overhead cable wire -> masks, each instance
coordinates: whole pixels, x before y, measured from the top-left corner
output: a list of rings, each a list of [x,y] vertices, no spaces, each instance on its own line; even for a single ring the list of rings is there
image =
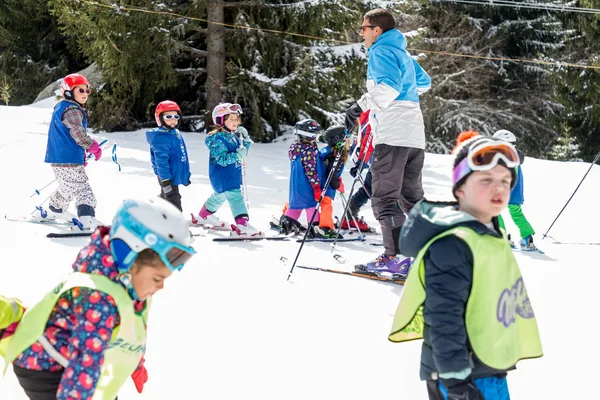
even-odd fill
[[[285,31],[240,25],[208,20],[206,19],[184,15],[168,11],[160,11],[128,6],[122,6],[114,4],[105,4],[94,1],[86,0],[81,0],[78,2],[110,9],[117,11],[129,11],[162,15],[196,21],[233,28],[280,34],[342,44],[347,45],[356,45],[357,43],[340,40]],[[521,59],[502,57],[488,56],[440,51],[411,48],[406,49],[414,54],[419,53],[432,54],[446,56],[506,62],[545,65],[559,67],[570,67],[584,69],[596,69],[600,70],[600,65],[589,65],[564,62],[559,60],[553,61],[526,59]],[[441,1],[466,2],[467,1],[480,4],[488,4],[491,2],[478,2],[474,0],[437,0]],[[494,4],[498,2],[494,0]]]

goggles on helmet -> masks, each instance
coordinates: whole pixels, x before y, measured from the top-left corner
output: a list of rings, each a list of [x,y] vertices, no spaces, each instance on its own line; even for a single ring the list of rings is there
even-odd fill
[[[123,219],[122,223],[127,229],[133,233],[151,249],[158,254],[165,265],[172,271],[181,270],[186,262],[196,253],[195,249],[190,246],[184,246],[176,242],[170,241],[163,238],[147,228],[136,219],[130,215],[123,215]]]
[[[352,136],[352,133],[350,132],[345,132],[344,135],[337,138],[338,140],[333,147],[340,149],[344,147],[348,138]]]
[[[453,172],[453,184],[455,184],[472,172],[477,171],[487,171],[493,169],[501,160],[507,168],[517,168],[520,164],[520,160],[517,151],[510,143],[499,140],[488,139],[483,141],[477,141],[470,146],[467,157],[457,164]]]
[[[243,114],[242,107],[238,104],[232,104],[228,105],[225,105],[221,106],[220,105],[216,112],[220,115],[235,114]]]

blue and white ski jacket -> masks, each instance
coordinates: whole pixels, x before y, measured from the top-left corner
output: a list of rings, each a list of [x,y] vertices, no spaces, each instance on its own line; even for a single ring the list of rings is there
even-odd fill
[[[403,34],[398,29],[392,29],[380,35],[368,50],[367,91],[357,102],[363,111],[370,110],[369,123],[374,133],[373,144],[385,144],[389,145],[425,149],[424,123],[419,101],[419,95],[425,93],[431,87],[431,79],[406,49],[407,42]]]
[[[163,127],[159,127],[146,132],[146,139],[150,146],[151,161],[154,172],[161,180],[171,179],[173,185],[189,185],[191,174],[187,149],[183,138],[180,132],[176,129],[167,129]]]
[[[222,193],[230,190],[239,189],[242,184],[242,170],[240,157],[237,152],[239,147],[243,146],[248,150],[252,142],[246,140],[242,141],[233,133],[222,131],[218,131],[207,136],[205,143],[210,152],[209,161],[209,179],[213,188],[216,193]]]

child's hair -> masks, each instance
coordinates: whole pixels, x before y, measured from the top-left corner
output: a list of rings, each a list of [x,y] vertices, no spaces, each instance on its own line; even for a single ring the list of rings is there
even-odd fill
[[[335,159],[341,150],[342,153],[338,166],[339,165],[344,165],[346,162],[348,158],[348,151],[345,146],[341,148],[341,149],[337,147],[334,147],[332,153]]]
[[[162,260],[158,254],[153,249],[147,248],[138,253],[137,257],[132,267],[137,265],[136,269],[142,268],[141,265],[148,266],[154,268],[165,266],[164,262]]]
[[[215,126],[214,129],[207,133],[210,135],[214,134],[218,132],[229,132],[224,128],[224,124],[223,126]],[[228,114],[223,117],[223,121],[224,121],[228,120],[231,114]]]

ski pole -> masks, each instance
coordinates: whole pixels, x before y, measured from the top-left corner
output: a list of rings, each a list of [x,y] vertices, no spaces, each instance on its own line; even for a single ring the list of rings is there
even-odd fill
[[[247,185],[247,176],[246,178],[247,168],[245,158],[242,162],[242,195],[244,199],[247,208],[249,211],[249,205]],[[242,144],[243,145],[244,136],[244,132],[246,132],[247,139],[246,139],[249,143],[253,144],[254,142],[249,136],[246,129],[242,127],[238,127],[238,132],[239,136],[238,137]]]
[[[246,170],[247,170],[245,161],[243,161],[242,164],[242,195],[244,199],[246,204],[246,207],[249,211],[249,204],[247,186]]]
[[[542,240],[546,238],[549,232],[555,223],[567,206],[576,193],[583,182],[592,168],[593,167],[600,157],[600,152],[598,152],[586,173],[585,174],[570,197],[561,210],[552,223],[548,229],[544,235],[543,233],[543,238]]]
[[[310,221],[308,224],[307,229],[305,233],[291,268],[288,275],[287,280],[289,280],[298,260],[300,254],[304,244],[312,227],[312,225],[318,212],[319,212],[322,201],[326,194],[328,188],[333,177],[336,172],[337,166],[340,161],[343,151],[339,151],[334,161],[330,172],[328,176],[320,197],[318,201]]]
[[[352,213],[351,216],[357,230],[358,230],[359,236],[363,235],[362,234],[362,231],[361,231],[356,219],[354,215]],[[342,200],[342,202],[344,206],[345,207],[347,203],[348,203],[344,194],[340,192],[340,196]],[[340,225],[341,227],[341,222]]]
[[[40,189],[35,189],[34,193],[30,196],[30,198],[35,196],[36,195],[41,195],[41,192],[56,181],[56,179],[53,180],[44,186]]]
[[[362,174],[362,169],[364,165],[366,157],[363,156],[363,157],[360,161],[359,167],[357,173],[357,177]],[[339,236],[339,232],[341,228],[341,222],[338,227],[336,232],[336,236],[334,242],[332,246],[332,252],[333,252],[337,243],[337,240]],[[348,196],[350,199],[354,191],[354,188],[358,179],[359,178],[355,178]],[[367,139],[366,143],[366,149],[368,149],[371,143],[373,136],[372,131]],[[342,215],[342,218],[347,218],[347,214],[349,205],[349,202],[347,202]],[[365,155],[366,156],[366,152]]]
[[[40,189],[35,189],[35,193],[31,195],[30,198],[36,195],[41,195],[41,191],[42,191],[56,181],[57,180],[56,178],[50,182]],[[36,208],[31,214],[33,214],[37,211],[40,211],[42,214],[46,211],[42,211],[41,206],[50,198],[52,194],[51,194],[45,198]],[[106,139],[99,143],[99,147],[100,147],[109,141]],[[86,157],[86,162],[91,156],[92,158],[92,153],[88,153]],[[115,151],[113,148],[113,152]]]

